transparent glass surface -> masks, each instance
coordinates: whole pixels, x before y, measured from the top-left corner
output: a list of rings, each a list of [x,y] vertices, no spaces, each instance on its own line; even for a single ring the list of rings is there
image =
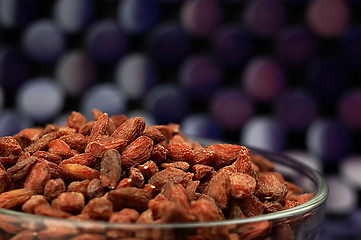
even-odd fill
[[[305,192],[314,192],[315,196],[307,202],[291,209],[267,214],[260,216],[214,222],[170,224],[121,224],[96,221],[83,221],[51,218],[27,214],[10,210],[0,209],[0,239],[68,239],[79,240],[87,239],[91,240],[96,239],[150,240],[161,239],[171,240],[175,239],[200,240],[227,239],[231,240],[244,239],[263,239],[267,240],[280,239],[290,240],[295,239],[318,239],[321,224],[323,220],[328,192],[328,187],[326,181],[320,173],[281,154],[250,148],[252,154],[262,154],[276,164],[276,171],[281,172],[285,179],[303,188]]]

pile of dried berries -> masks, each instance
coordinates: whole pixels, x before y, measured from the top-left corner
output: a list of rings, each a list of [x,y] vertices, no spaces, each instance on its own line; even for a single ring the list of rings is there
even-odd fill
[[[27,128],[15,135],[0,138],[0,207],[39,215],[80,220],[98,220],[116,223],[165,223],[217,221],[227,219],[242,218],[280,211],[294,207],[307,201],[313,197],[313,193],[303,193],[300,188],[285,180],[282,175],[274,171],[274,166],[270,161],[259,155],[251,155],[246,147],[233,144],[220,143],[202,147],[198,142],[190,141],[182,134],[177,124],[146,126],[144,119],[140,117],[128,118],[124,115],[110,116],[97,110],[93,110],[93,121],[88,121],[79,112],[74,112],[66,119],[66,126],[49,124],[42,128]]]

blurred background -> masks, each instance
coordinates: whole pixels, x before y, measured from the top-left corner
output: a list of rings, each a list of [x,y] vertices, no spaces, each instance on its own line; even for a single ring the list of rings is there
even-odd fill
[[[361,221],[361,36],[361,0],[112,0],[0,0],[0,136],[12,135],[24,128],[52,123],[64,124],[66,117],[74,110],[83,113],[88,119],[92,119],[91,110],[95,108],[113,115],[143,116],[149,124],[179,123],[186,134],[243,144],[285,153],[323,172],[327,178],[331,190],[322,239],[361,239],[360,225]]]

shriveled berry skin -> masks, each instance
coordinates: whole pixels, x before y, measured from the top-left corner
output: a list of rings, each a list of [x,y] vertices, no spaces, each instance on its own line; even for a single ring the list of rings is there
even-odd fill
[[[100,174],[99,170],[94,169],[84,165],[78,164],[61,164],[60,167],[63,173],[63,175],[65,179],[74,181],[75,180],[86,180],[86,179],[90,180],[95,178],[99,178]]]
[[[219,169],[223,167],[231,164],[236,160],[238,155],[241,150],[245,148],[244,146],[241,146],[233,144],[214,144],[207,147],[205,148],[214,152],[214,155],[212,164],[215,169]]]
[[[55,139],[49,143],[48,150],[51,153],[59,156],[63,158],[67,158],[71,156],[71,149],[68,144],[64,141],[60,139]]]
[[[43,195],[32,195],[22,206],[22,210],[27,213],[34,214],[35,212],[35,208],[41,205],[45,205],[49,206],[49,202],[47,201]]]
[[[0,194],[0,208],[10,209],[21,204],[27,200],[32,196],[32,191],[28,189],[24,188],[20,189],[13,190]]]
[[[45,184],[44,189],[44,197],[49,201],[53,200],[54,199],[60,195],[61,193],[66,191],[66,187],[65,183],[62,178],[59,178],[55,179],[51,179]]]
[[[130,208],[123,208],[123,209],[117,212],[115,212],[111,215],[110,222],[124,223],[128,223],[135,222],[138,218],[140,214],[135,210]]]
[[[57,198],[52,201],[51,205],[55,208],[72,214],[76,214],[80,213],[83,209],[85,205],[85,199],[83,195],[83,194],[75,192],[62,192]]]
[[[125,188],[121,188],[114,190],[110,191],[107,198],[112,202],[115,210],[119,210],[125,208],[131,208],[135,209],[139,211],[143,211],[148,208],[148,202],[150,201],[151,197],[150,193],[146,190],[133,187],[123,187]]]
[[[83,209],[82,212],[83,214],[87,214],[92,218],[90,219],[99,220],[109,220],[110,218],[113,214],[113,205],[111,201],[105,198],[92,198]]]
[[[159,190],[167,183],[170,181],[174,183],[180,183],[186,185],[192,178],[193,174],[188,174],[182,170],[173,167],[169,167],[159,172],[158,172],[151,177],[148,182],[149,184],[153,185]]]
[[[257,183],[255,179],[249,175],[242,173],[234,173],[236,174],[232,174],[229,178],[231,195],[234,199],[241,199],[246,198],[252,195],[254,192],[256,188]]]
[[[111,136],[112,137],[126,140],[128,144],[132,142],[139,136],[144,132],[146,124],[144,119],[141,117],[134,117],[129,119],[128,119],[123,123],[116,129],[114,131]]]
[[[149,160],[143,164],[138,166],[138,168],[141,172],[143,176],[146,180],[150,179],[155,173],[159,172],[159,168],[155,162],[151,160]]]
[[[79,112],[73,111],[70,116],[66,119],[66,125],[72,128],[73,128],[78,131],[81,127],[87,123],[87,119],[81,114]]]
[[[101,161],[100,172],[100,178],[102,182],[103,187],[107,187],[110,189],[115,189],[121,177],[122,172],[121,159],[120,153],[117,150],[113,149],[109,149],[103,156]]]
[[[191,203],[191,207],[193,215],[196,217],[199,222],[218,221],[223,219],[224,218],[220,213],[219,209],[217,207],[213,202],[206,199],[201,199],[194,201]]]
[[[258,180],[257,187],[255,194],[259,199],[264,200],[272,200],[280,202],[282,202],[285,197],[287,193],[287,189],[286,185],[279,180],[275,175],[271,174],[262,174],[264,175],[260,175]]]
[[[129,169],[130,167],[139,165],[149,160],[153,147],[153,140],[148,137],[144,136],[141,136],[135,140],[126,147],[123,151],[121,155],[122,161],[122,167]]]

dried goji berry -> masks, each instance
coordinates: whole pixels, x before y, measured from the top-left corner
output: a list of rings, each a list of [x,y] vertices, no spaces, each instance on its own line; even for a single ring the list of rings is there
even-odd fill
[[[12,208],[21,204],[27,200],[32,196],[32,191],[28,190],[30,189],[23,188],[21,189],[17,189],[6,192],[0,194],[0,208],[4,208],[8,209]]]
[[[84,165],[78,164],[62,164],[60,165],[59,165],[64,175],[65,180],[66,179],[73,180],[84,180],[88,179],[90,180],[96,178],[98,178],[100,175],[99,171],[95,169],[93,169]]]
[[[71,156],[71,150],[69,146],[64,141],[59,139],[55,139],[49,143],[48,150],[50,153],[58,155],[63,158],[67,158]]]
[[[62,157],[61,157],[58,155],[51,153],[47,151],[38,151],[34,153],[33,152],[32,156],[45,159],[47,160],[55,163],[58,164],[62,161]]]
[[[300,194],[298,197],[298,202],[301,204],[305,203],[312,199],[314,197],[314,193],[303,193],[305,194]]]
[[[66,120],[66,125],[77,130],[78,131],[81,127],[87,123],[87,119],[80,113],[75,111],[73,111],[68,117]]]
[[[112,133],[111,137],[125,140],[129,143],[135,140],[138,136],[142,134],[145,128],[146,123],[143,117],[134,117],[132,118],[128,119],[122,124]]]
[[[102,182],[103,187],[107,187],[110,189],[114,189],[117,185],[120,179],[122,173],[121,162],[121,157],[118,151],[114,149],[110,149],[104,154],[101,161],[100,174],[100,178]]]
[[[148,183],[153,185],[155,186],[157,190],[159,190],[167,183],[171,181],[176,184],[179,183],[183,184],[185,187],[189,181],[190,182],[194,174],[190,175],[189,175],[185,172],[179,169],[171,167],[169,167],[155,174],[149,179]]]
[[[54,199],[60,195],[61,193],[66,191],[66,187],[64,182],[63,179],[59,178],[55,179],[51,179],[48,181],[47,182],[44,187],[44,197],[49,201],[53,200]]]
[[[283,201],[283,200],[287,193],[287,189],[286,185],[279,180],[275,175],[271,174],[266,174],[268,175],[262,174],[264,175],[260,175],[257,184],[257,188],[255,192],[255,194],[259,199],[266,200],[272,200],[280,202]]]
[[[180,131],[179,133],[173,135],[173,136],[170,140],[169,138],[168,144],[185,144],[192,148],[192,144]]]
[[[34,214],[35,212],[35,208],[41,205],[43,205],[50,206],[48,202],[43,195],[33,195],[22,205],[22,209],[24,212]]]
[[[279,211],[281,211],[283,207],[280,202],[274,201],[264,201],[263,203],[264,209],[266,213],[273,213]]]
[[[169,202],[169,203],[161,205],[160,208],[161,221],[164,223],[170,223],[187,222],[191,222],[195,221],[195,216],[185,209],[180,205],[172,201]]]
[[[143,135],[148,137],[152,139],[154,142],[156,144],[160,142],[162,142],[166,139],[165,137],[156,127],[152,126],[146,126],[143,132]]]
[[[35,206],[34,213],[37,215],[47,216],[51,217],[62,218],[67,218],[71,216],[71,214],[64,211],[60,209],[55,208],[49,205],[40,205],[36,207]]]
[[[143,187],[144,190],[146,190],[151,194],[152,198],[156,195],[157,192],[154,185],[149,184],[145,184]]]
[[[99,138],[97,139],[92,141],[87,144],[85,151],[86,153],[90,153],[94,156],[98,158],[102,158],[107,151],[111,149],[114,149],[118,151],[122,151],[125,147],[127,143],[127,141],[122,139],[104,138]]]
[[[61,126],[57,124],[46,124],[44,130],[44,134],[52,133],[56,133],[59,129]]]
[[[151,197],[150,193],[146,190],[133,187],[123,187],[125,188],[114,189],[116,190],[111,190],[108,195],[108,199],[112,202],[114,206],[114,210],[119,210],[125,208],[132,208],[142,212],[148,208],[148,202],[150,201]]]
[[[21,147],[14,137],[10,136],[6,136],[4,137],[0,137],[0,156],[19,155],[21,152]]]
[[[168,158],[169,158],[174,161],[184,161],[189,162],[193,160],[194,158],[194,151],[188,144],[184,143],[171,143],[165,146],[168,151]]]
[[[57,137],[60,138],[62,136],[68,135],[72,135],[77,133],[77,130],[74,128],[72,128],[68,126],[63,126],[65,127],[60,127],[57,132]]]
[[[28,174],[24,183],[24,187],[28,189],[33,191],[33,193],[38,194],[43,194],[45,184],[51,177],[51,175],[49,167],[46,160],[37,163],[33,166],[29,174]]]
[[[239,201],[232,199],[229,206],[227,215],[227,219],[235,219],[244,218],[246,217],[243,212],[240,205]]]
[[[56,132],[51,132],[47,134],[41,136],[41,138],[30,145],[23,150],[26,152],[33,153],[40,150],[44,150],[49,144],[52,140],[56,139]]]
[[[220,213],[220,211],[216,205],[210,201],[205,199],[200,199],[191,202],[191,207],[193,215],[196,217],[199,222],[218,221],[223,219],[223,217]]]
[[[91,142],[102,136],[107,135],[108,125],[108,115],[109,114],[105,113],[97,120],[96,120],[91,130],[89,138],[89,142]]]
[[[118,184],[116,188],[116,189],[121,188],[128,187],[132,187],[133,185],[132,179],[128,177],[129,178],[123,178]]]
[[[148,137],[144,136],[140,136],[126,147],[121,154],[122,162],[122,166],[129,169],[130,167],[139,165],[149,160],[151,152],[152,152],[153,144],[153,140]]]
[[[84,165],[90,167],[91,167],[95,164],[96,158],[90,153],[80,153],[82,154],[77,154],[67,159],[65,159],[59,164],[77,164]]]
[[[172,167],[180,169],[184,171],[187,171],[189,169],[190,165],[188,162],[184,161],[176,161],[174,162],[165,162],[161,164],[162,169],[163,168]]]
[[[235,144],[228,144],[222,143],[224,144],[218,143],[220,144],[213,144],[206,147],[206,149],[210,150],[215,153],[214,154],[213,160],[212,164],[215,169],[219,169],[222,167],[229,165],[235,161],[240,151],[245,148],[244,146],[240,146]]]
[[[90,182],[90,180],[86,179],[87,180],[79,181],[74,181],[69,184],[68,187],[67,191],[72,192],[77,192],[81,193],[85,196],[87,196],[87,189]]]
[[[149,210],[151,210],[152,214],[152,218],[156,219],[160,218],[161,215],[160,210],[161,205],[170,203],[169,202],[169,201],[162,193],[158,193],[154,198],[150,200],[148,206]]]
[[[245,216],[248,217],[262,215],[264,212],[263,204],[262,203],[256,196],[252,195],[250,197],[239,200],[240,206]]]
[[[257,175],[255,170],[253,169],[249,151],[250,150],[242,148],[239,153],[236,160],[232,165],[236,168],[238,172],[250,175],[251,176],[256,179],[257,179]]]
[[[31,142],[32,143],[36,141],[44,134],[44,130],[42,128],[38,128],[38,127],[36,128],[27,128],[22,130],[18,133],[13,136],[15,137],[13,138],[18,139],[19,136],[26,136]]]
[[[88,198],[93,199],[91,198],[96,198],[100,197],[104,195],[104,191],[101,180],[97,178],[93,178],[89,183],[87,189],[87,194]]]
[[[13,166],[7,169],[7,172],[9,180],[13,182],[17,181],[21,179],[27,175],[31,169],[33,165],[34,165],[38,162],[38,158],[36,157],[30,156],[20,161],[19,161]]]
[[[199,180],[210,174],[212,174],[214,171],[213,167],[206,165],[201,164],[197,164],[192,167],[192,171],[194,174],[194,179]]]
[[[85,204],[85,199],[83,195],[83,194],[75,192],[64,192],[59,194],[59,196],[53,200],[51,204],[53,208],[59,209],[65,212],[71,213],[72,214],[76,214],[80,213],[83,209]]]
[[[168,151],[163,145],[159,144],[155,144],[153,147],[150,158],[152,160],[158,164],[160,164],[166,160],[167,159]]]
[[[71,148],[76,150],[80,152],[83,152],[85,149],[88,143],[89,137],[79,133],[73,133],[75,134],[61,136],[59,139],[63,141]]]
[[[283,209],[281,210],[285,210],[293,208],[301,204],[297,201],[286,199],[285,198]]]
[[[93,116],[93,120],[96,121],[100,118],[101,118],[103,114],[104,113],[99,110],[95,108],[93,110],[92,108],[92,112],[91,110]]]
[[[203,147],[194,150],[194,159],[190,161],[190,164],[193,165],[198,164],[207,165],[211,165],[214,160],[215,153],[210,149],[208,148],[201,148]]]
[[[153,214],[151,210],[149,209],[145,210],[145,211],[141,213],[136,222],[136,223],[145,224],[150,223],[154,223]]]
[[[178,204],[183,208],[186,210],[189,210],[190,208],[185,188],[180,184],[174,184],[173,182],[169,182],[169,183],[163,186],[163,195],[169,200]]]
[[[198,187],[200,183],[200,181],[198,180],[194,181],[192,181],[188,183],[185,189],[188,201],[190,202],[194,200],[198,199],[201,194],[198,192],[197,191]]]
[[[288,192],[289,193],[299,194],[302,193],[302,189],[296,185],[290,182],[286,181],[283,183],[287,186]]]
[[[110,135],[114,132],[117,127],[114,122],[110,117],[108,120],[108,135]]]
[[[110,218],[113,214],[113,203],[107,199],[101,198],[92,198],[87,204],[84,208],[82,212],[84,215],[84,213],[89,215],[92,219],[99,220],[109,220]]]
[[[254,178],[247,174],[239,173],[234,173],[236,174],[232,174],[229,178],[231,195],[233,198],[238,199],[246,198],[252,195],[254,192],[256,188],[256,181]]]
[[[151,160],[149,160],[143,164],[138,166],[138,168],[141,172],[144,177],[144,178],[148,180],[151,177],[156,173],[159,172],[159,169],[155,162]]]
[[[134,167],[131,167],[129,170],[129,177],[132,181],[134,186],[140,188],[144,186],[145,181],[144,177],[139,169]]]
[[[219,207],[223,210],[227,208],[229,203],[230,197],[230,191],[229,176],[225,173],[220,173],[218,172],[213,176],[204,192],[203,193],[208,195],[214,199],[217,203]]]
[[[14,137],[20,146],[22,150],[23,149],[24,149],[29,146],[32,142],[26,135],[15,135]]]
[[[50,175],[50,178],[58,178],[62,177],[63,173],[61,168],[56,164],[52,162],[48,161],[44,159],[39,158],[38,161],[40,162],[44,162],[46,166],[45,167],[48,171]]]
[[[122,223],[128,223],[135,222],[139,216],[140,215],[136,210],[128,208],[125,208],[121,210],[113,213],[109,221],[111,222]]]

